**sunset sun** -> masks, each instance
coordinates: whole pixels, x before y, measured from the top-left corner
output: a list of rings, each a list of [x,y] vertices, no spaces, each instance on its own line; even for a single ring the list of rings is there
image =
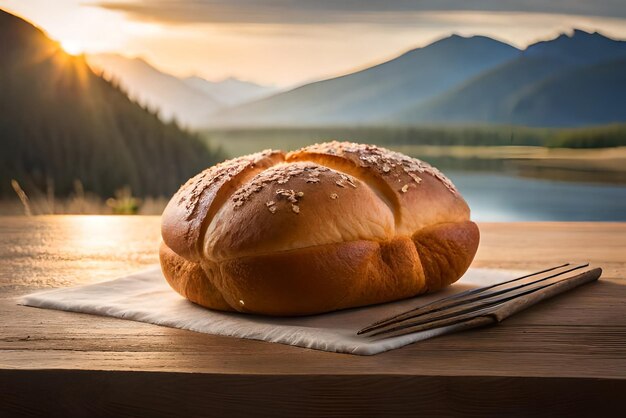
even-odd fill
[[[84,52],[82,46],[78,41],[74,40],[64,40],[60,42],[60,44],[64,51],[73,56],[77,56]]]

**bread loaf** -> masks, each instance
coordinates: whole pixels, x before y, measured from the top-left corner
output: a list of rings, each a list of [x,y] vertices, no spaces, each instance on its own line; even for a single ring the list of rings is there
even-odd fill
[[[188,181],[173,197],[163,213],[160,257],[163,273],[173,289],[193,302],[211,309],[280,316],[312,314],[396,300],[440,289],[458,280],[469,266],[476,252],[479,240],[478,228],[470,219],[469,208],[455,187],[441,172],[424,162],[377,146],[333,142],[310,146],[294,152],[267,151],[227,161],[206,170]]]

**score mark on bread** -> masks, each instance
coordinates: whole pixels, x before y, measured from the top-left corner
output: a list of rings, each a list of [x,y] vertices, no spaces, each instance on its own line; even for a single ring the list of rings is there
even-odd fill
[[[163,247],[161,253],[164,274],[174,289],[192,301],[208,308],[274,315],[303,315],[400,299],[443,287],[457,280],[470,265],[477,248],[479,238],[477,226],[469,220],[469,208],[452,183],[438,170],[422,161],[377,146],[331,142],[318,144],[285,154],[279,151],[267,151],[227,161],[206,170],[183,185],[167,206],[162,219]],[[177,266],[194,266],[194,283],[185,280],[186,270]],[[204,272],[204,280],[197,280],[198,269]]]

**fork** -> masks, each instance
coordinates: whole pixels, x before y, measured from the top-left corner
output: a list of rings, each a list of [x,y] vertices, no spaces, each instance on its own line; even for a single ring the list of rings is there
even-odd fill
[[[498,323],[512,315],[541,301],[598,279],[602,272],[601,268],[590,268],[588,263],[577,264],[565,263],[507,281],[458,293],[453,295],[373,323],[360,330],[356,334],[378,339],[394,337],[447,326],[456,325],[463,329],[473,328]]]

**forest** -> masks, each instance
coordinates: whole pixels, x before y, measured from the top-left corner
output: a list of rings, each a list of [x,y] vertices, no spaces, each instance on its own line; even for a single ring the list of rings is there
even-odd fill
[[[267,147],[277,147],[292,149],[312,143],[332,139],[371,143],[389,146],[424,145],[433,146],[529,146],[555,148],[574,148],[583,149],[617,147],[626,146],[626,123],[580,128],[535,128],[515,126],[495,126],[491,125],[477,126],[404,126],[310,127],[250,128],[235,128],[208,130],[202,132],[202,137],[210,144],[224,146],[231,150],[238,147],[246,152],[252,149]]]
[[[107,198],[126,186],[135,196],[170,196],[188,177],[225,158],[219,150],[209,149],[198,136],[181,129],[175,122],[163,123],[156,112],[133,103],[119,87],[93,73],[82,56],[70,56],[38,29],[23,20],[4,12],[0,12],[0,37],[3,41],[3,49],[0,55],[0,190],[0,196],[14,196],[16,183],[28,194],[49,190],[56,196],[66,196],[76,191],[77,181],[82,189]]]

